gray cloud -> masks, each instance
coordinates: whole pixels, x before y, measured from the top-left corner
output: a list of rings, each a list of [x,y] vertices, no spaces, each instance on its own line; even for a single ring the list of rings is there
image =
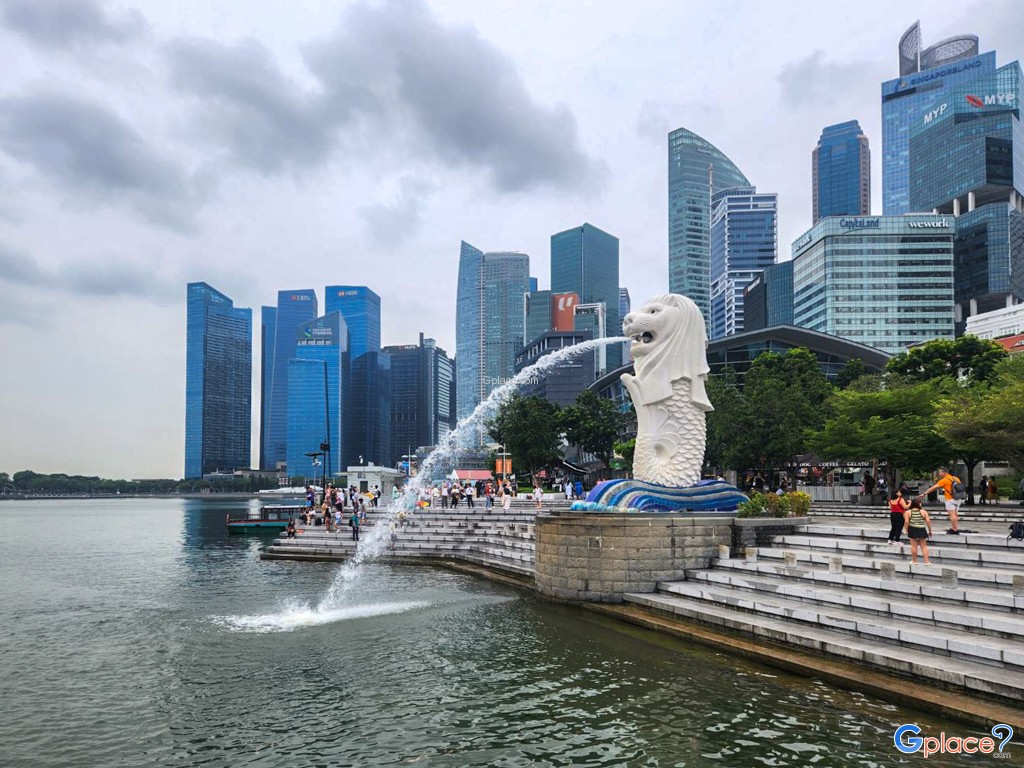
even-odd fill
[[[665,143],[668,132],[681,126],[695,124],[695,117],[708,118],[719,118],[722,114],[722,108],[716,104],[700,102],[688,102],[684,103],[647,100],[642,105],[637,118],[636,132],[639,136]]]
[[[790,106],[819,108],[833,104],[837,94],[861,91],[865,82],[879,82],[890,75],[885,74],[893,68],[887,68],[882,61],[841,61],[827,60],[823,50],[815,50],[810,54],[783,67],[778,77],[783,101]]]
[[[436,190],[436,185],[426,180],[407,177],[402,179],[399,192],[391,203],[381,203],[362,208],[360,212],[369,233],[376,243],[388,247],[398,246],[409,239],[418,231],[427,198]]]
[[[350,6],[335,34],[305,48],[305,58],[318,87],[306,87],[284,74],[265,47],[253,42],[231,45],[196,40],[180,41],[167,47],[173,85],[201,100],[196,120],[234,161],[268,175],[323,162],[343,141],[353,154],[366,151],[359,142],[360,135],[376,148],[394,146],[425,161],[485,171],[497,191],[514,192],[545,186],[566,190],[590,188],[603,174],[605,165],[588,157],[580,145],[575,118],[566,105],[547,107],[533,100],[509,58],[468,28],[443,27],[424,3],[412,1]]]
[[[196,200],[196,192],[180,169],[164,157],[114,112],[76,97],[52,93],[39,93],[0,100],[0,149],[12,157],[33,166],[38,172],[78,193],[98,196],[102,200],[129,203],[154,223],[181,229],[189,226]]]
[[[0,244],[0,279],[12,284],[27,286],[35,286],[45,284],[47,275],[32,257]]]
[[[314,93],[308,92],[281,72],[265,47],[254,41],[225,45],[197,39],[175,41],[167,49],[173,82],[177,88],[198,98],[201,103],[198,119],[202,127],[224,146],[234,161],[267,174],[277,173],[289,165],[303,167],[312,166],[324,160],[332,149],[335,118],[322,113],[323,105]]]
[[[108,14],[99,2],[92,0],[0,0],[0,23],[19,34],[35,45],[46,48],[74,47],[86,44],[119,43],[139,35],[145,31],[147,26],[141,14],[134,10],[116,15]]]

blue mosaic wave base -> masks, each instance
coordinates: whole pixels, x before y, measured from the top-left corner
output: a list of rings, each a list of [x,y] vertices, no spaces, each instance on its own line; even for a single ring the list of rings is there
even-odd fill
[[[711,480],[700,481],[696,485],[684,488],[665,486],[633,479],[617,479],[598,483],[583,502],[576,502],[570,507],[574,511],[583,511],[629,513],[731,512],[736,510],[739,503],[747,500],[747,496],[734,486],[723,481]]]

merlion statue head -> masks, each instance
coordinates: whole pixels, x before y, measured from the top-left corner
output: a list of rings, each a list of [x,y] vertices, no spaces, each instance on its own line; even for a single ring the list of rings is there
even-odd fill
[[[623,321],[623,334],[631,339],[630,351],[634,361],[635,374],[641,385],[644,402],[635,405],[644,405],[666,399],[672,395],[673,382],[686,377],[691,383],[691,399],[694,406],[706,411],[714,410],[706,395],[704,383],[710,370],[706,360],[707,335],[704,319],[697,305],[689,298],[676,294],[666,294],[651,299],[642,307],[626,315]]]

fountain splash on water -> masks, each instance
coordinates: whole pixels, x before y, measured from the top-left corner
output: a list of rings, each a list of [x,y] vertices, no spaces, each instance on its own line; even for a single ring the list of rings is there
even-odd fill
[[[499,386],[451,431],[446,434],[425,461],[418,474],[406,483],[402,493],[383,510],[383,516],[366,534],[359,543],[353,556],[342,565],[316,610],[326,611],[337,607],[343,595],[358,577],[362,564],[385,553],[389,543],[389,525],[400,510],[413,511],[420,495],[438,469],[453,467],[460,450],[460,443],[468,434],[496,415],[499,407],[521,387],[572,357],[607,345],[629,341],[625,336],[587,341],[550,353]]]

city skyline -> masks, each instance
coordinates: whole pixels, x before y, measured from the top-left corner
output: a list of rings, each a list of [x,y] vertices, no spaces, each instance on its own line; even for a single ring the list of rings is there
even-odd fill
[[[372,286],[386,304],[381,343],[412,344],[420,330],[454,350],[457,243],[462,240],[539,255],[567,221],[595,221],[621,239],[621,283],[638,303],[664,290],[667,275],[664,137],[681,126],[700,134],[728,155],[758,187],[778,192],[780,249],[810,226],[810,174],[805,155],[823,126],[856,116],[874,147],[881,147],[879,83],[899,76],[894,43],[917,17],[931,42],[962,31],[974,32],[1002,64],[1020,57],[1024,23],[1013,4],[994,3],[935,12],[926,3],[908,3],[896,14],[878,2],[828,16],[809,3],[782,10],[749,4],[737,15],[706,7],[682,15],[671,5],[587,10],[588,36],[578,36],[579,9],[548,8],[543,26],[531,4],[481,9],[468,4],[410,5],[401,32],[391,24],[395,6],[355,5],[341,12],[298,3],[228,5],[81,2],[88,12],[47,23],[10,9],[40,5],[0,0],[0,32],[10,73],[0,95],[0,281],[8,371],[0,376],[0,394],[15,404],[0,462],[4,470],[75,471],[134,477],[177,476],[183,439],[184,283],[205,279],[242,306],[260,307],[282,285],[323,285],[325,278]],[[418,71],[429,82],[465,83],[482,119],[468,136],[453,117],[459,105],[423,86],[421,100],[372,80],[367,97],[390,122],[406,116],[411,136],[381,136],[374,118],[323,103],[323,93],[338,93],[336,54],[363,65],[353,71]],[[736,30],[757,30],[762,42],[725,71],[715,51],[731,46]],[[75,369],[77,386],[67,391],[53,371],[54,358]],[[872,157],[873,200],[880,201],[880,158]],[[63,454],[41,436],[57,430],[65,435]],[[360,45],[362,39],[387,41],[391,35],[404,45]],[[524,35],[535,42],[528,55],[519,44]],[[258,73],[247,93],[245,74]],[[46,147],[61,147],[62,163]]]

